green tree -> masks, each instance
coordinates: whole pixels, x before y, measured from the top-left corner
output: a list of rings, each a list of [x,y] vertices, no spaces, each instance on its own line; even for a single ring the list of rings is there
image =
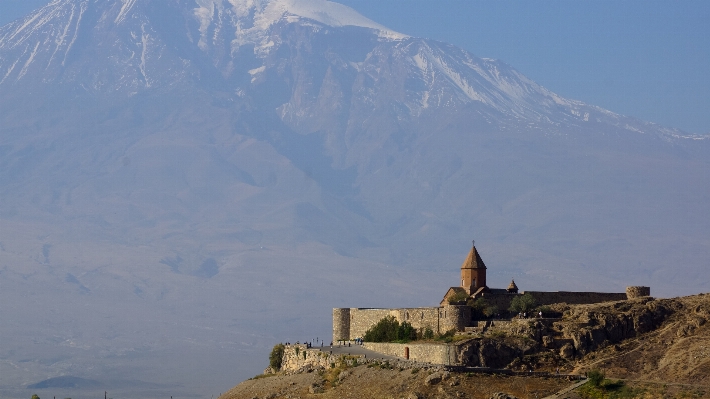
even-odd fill
[[[391,342],[397,340],[397,335],[399,327],[399,323],[394,316],[386,316],[378,322],[378,323],[367,330],[363,337],[364,340],[370,342]]]
[[[426,328],[423,333],[422,336],[424,339],[430,339],[434,338],[434,334],[433,330],[429,327],[426,327]]]
[[[398,341],[405,341],[416,340],[417,333],[415,328],[413,328],[411,324],[405,321],[400,324],[398,329],[397,338]]]
[[[367,330],[363,337],[364,340],[370,342],[384,342],[407,341],[416,339],[416,329],[412,327],[412,325],[406,321],[401,324],[398,322],[394,316],[387,316],[378,322],[378,323]]]
[[[589,381],[590,384],[595,387],[599,387],[601,385],[605,378],[605,374],[601,371],[597,369],[593,369],[587,373],[587,377]]]
[[[273,348],[269,356],[269,362],[270,366],[273,370],[278,371],[281,369],[283,357],[285,352],[285,346],[282,344],[276,344]]]
[[[448,303],[451,304],[456,304],[462,302],[466,302],[469,298],[470,296],[465,291],[461,291],[456,293],[449,298],[448,299]]]
[[[527,293],[526,294],[515,297],[511,302],[509,310],[515,312],[528,312],[532,310],[535,306],[536,302],[534,298],[531,294]]]
[[[485,298],[481,297],[474,300],[470,299],[466,304],[472,308],[472,317],[475,319],[480,319],[484,317],[490,317],[496,314],[499,310],[497,306],[490,304]]]
[[[40,399],[40,398],[37,394],[33,394],[31,398],[32,399]]]
[[[487,306],[483,311],[483,314],[487,317],[491,317],[495,315],[499,311],[498,307],[494,305],[489,305],[491,306]]]

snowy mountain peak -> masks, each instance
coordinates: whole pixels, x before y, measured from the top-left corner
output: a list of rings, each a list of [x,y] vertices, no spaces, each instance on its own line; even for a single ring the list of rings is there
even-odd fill
[[[405,35],[395,32],[366,18],[347,6],[324,0],[179,0],[161,3],[141,0],[55,0],[25,17],[0,28],[0,84],[18,81],[36,72],[42,81],[70,80],[88,73],[96,75],[86,87],[99,90],[124,87],[132,91],[140,87],[151,87],[161,82],[167,84],[183,78],[194,55],[181,54],[171,60],[165,59],[175,46],[185,49],[196,45],[210,60],[213,65],[229,76],[234,58],[243,46],[253,46],[256,56],[263,56],[278,47],[279,39],[272,34],[277,24],[297,24],[317,30],[326,27],[338,28],[351,26],[368,29],[381,41],[395,41],[405,39]],[[113,65],[105,71],[78,71],[76,64],[73,71],[66,69],[78,55],[76,43],[83,41],[85,47],[99,58],[106,57],[113,60]],[[171,72],[154,74],[156,62],[165,66]],[[112,74],[119,77],[119,84],[106,82],[111,79],[101,75]]]
[[[325,25],[333,27],[352,26],[362,27],[376,30],[381,37],[392,39],[403,39],[407,36],[389,29],[363,16],[354,10],[341,4],[325,0],[195,0],[198,6],[195,10],[195,15],[200,21],[202,28],[210,25],[216,18],[225,13],[232,13],[243,27],[246,22],[252,28],[264,31],[285,17],[290,23],[300,19],[306,19]]]

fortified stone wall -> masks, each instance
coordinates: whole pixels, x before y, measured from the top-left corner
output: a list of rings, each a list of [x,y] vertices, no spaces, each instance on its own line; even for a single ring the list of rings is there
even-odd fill
[[[398,357],[404,359],[407,351],[409,352],[409,360],[434,364],[449,365],[458,365],[457,362],[458,347],[456,345],[415,343],[400,344],[396,343],[376,343],[366,342],[363,346],[367,349],[388,355]]]
[[[471,308],[467,306],[455,305],[449,305],[440,307],[387,309],[347,308],[337,308],[333,310],[333,341],[342,340],[348,340],[363,337],[366,331],[387,316],[393,316],[399,323],[406,321],[418,330],[429,328],[435,333],[443,333],[452,329],[463,332],[471,323]],[[548,305],[557,303],[578,304],[589,304],[613,301],[618,301],[650,295],[650,287],[627,287],[626,293],[574,292],[561,291],[555,292],[526,291],[522,294],[531,294],[535,299],[537,305]],[[513,299],[520,294],[500,292],[485,292],[481,294],[489,304],[497,307],[502,312],[507,311]]]
[[[353,360],[359,356],[347,356],[340,354],[335,355],[328,352],[313,348],[307,348],[306,345],[286,345],[282,359],[281,371],[296,371],[306,369],[326,369],[330,368],[332,364],[338,364],[344,361],[352,364]],[[363,360],[357,360],[360,362]]]
[[[471,307],[450,305],[442,307],[418,308],[383,309],[337,308],[333,310],[333,341],[363,337],[367,330],[385,317],[392,316],[400,323],[406,321],[419,331],[429,328],[435,333],[442,333],[452,329],[461,331],[469,324],[471,317]]]
[[[640,286],[631,286],[626,288],[626,294],[628,298],[628,299],[632,299],[637,298],[650,296],[650,287]]]
[[[347,339],[352,339],[362,337],[369,328],[385,317],[390,316],[398,317],[398,309],[360,309],[354,308],[350,309],[349,332]]]
[[[556,303],[579,304],[589,304],[605,302],[627,300],[627,293],[609,293],[587,292],[565,292],[567,291],[551,292],[525,291],[524,294],[531,294],[535,299],[537,305],[548,305]]]
[[[333,311],[333,341],[343,340],[344,339],[346,340],[350,338],[350,308],[334,308]]]
[[[468,306],[462,306],[448,305],[450,306],[445,306],[441,309],[439,311],[441,317],[438,331],[434,330],[432,331],[439,333],[443,333],[452,329],[459,331],[464,331],[465,327],[469,325],[472,317],[472,309]]]
[[[513,298],[520,295],[513,293],[485,293],[485,292],[480,295],[491,305],[496,306],[500,312],[506,312],[510,307]]]

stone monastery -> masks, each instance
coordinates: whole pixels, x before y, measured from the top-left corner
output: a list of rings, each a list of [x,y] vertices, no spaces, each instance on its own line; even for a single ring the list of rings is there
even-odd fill
[[[512,301],[516,296],[529,294],[535,299],[536,305],[548,305],[557,303],[584,304],[623,300],[650,295],[650,287],[627,287],[626,293],[574,292],[559,291],[555,292],[527,291],[521,293],[513,280],[506,289],[489,288],[486,284],[486,266],[474,244],[462,265],[460,286],[449,288],[438,307],[387,309],[359,308],[333,308],[333,341],[354,339],[364,336],[366,331],[386,316],[394,316],[400,323],[406,321],[416,329],[429,328],[435,333],[443,333],[452,329],[461,332],[474,324],[471,308],[465,304],[466,300],[458,302],[449,301],[452,297],[473,299],[485,298],[488,303],[503,311],[509,308]]]

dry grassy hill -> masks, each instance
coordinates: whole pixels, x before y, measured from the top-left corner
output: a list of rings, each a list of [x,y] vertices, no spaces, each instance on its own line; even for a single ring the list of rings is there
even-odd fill
[[[545,327],[537,325],[528,330],[517,332],[540,338],[554,336],[555,340],[573,341],[575,349],[571,357],[564,359],[557,349],[550,349],[551,356],[537,356],[536,370],[557,367],[562,360],[566,369],[581,373],[596,369],[603,371],[608,378],[625,380],[623,389],[608,392],[606,397],[682,398],[710,397],[710,293],[686,297],[669,299],[647,299],[590,305],[557,305],[555,309],[564,313],[563,319]],[[223,395],[221,399],[330,398],[491,398],[501,392],[520,398],[542,398],[558,393],[573,382],[561,378],[527,377],[457,373],[445,373],[436,368],[422,369],[369,364],[352,367],[342,365],[332,369],[309,372],[262,376],[241,383]],[[560,399],[585,397],[585,393],[579,390],[559,395]]]

